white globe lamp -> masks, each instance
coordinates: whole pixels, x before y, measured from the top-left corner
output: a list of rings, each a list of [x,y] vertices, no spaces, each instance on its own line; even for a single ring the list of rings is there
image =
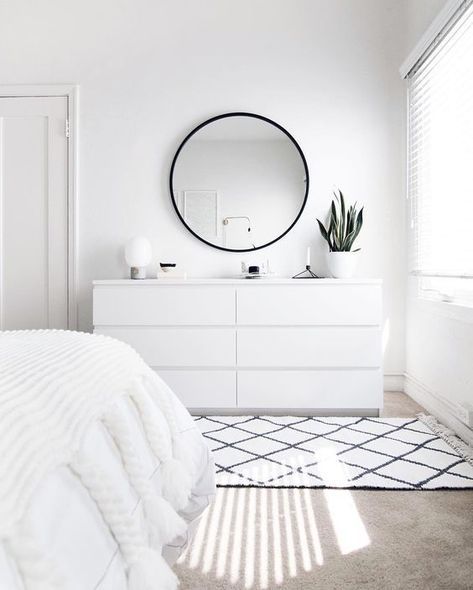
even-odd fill
[[[146,237],[138,236],[139,237],[134,237],[128,241],[125,247],[125,258],[127,263],[130,268],[130,279],[146,279],[146,268],[151,261],[152,257],[152,251],[150,242]]]

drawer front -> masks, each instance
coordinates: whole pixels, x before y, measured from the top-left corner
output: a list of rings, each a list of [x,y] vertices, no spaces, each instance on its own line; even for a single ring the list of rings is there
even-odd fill
[[[185,406],[190,409],[195,408],[232,408],[236,407],[236,372],[217,370],[213,371],[185,370],[180,371],[170,370],[158,370],[157,372],[170,387]]]
[[[238,371],[238,406],[242,408],[277,408],[331,410],[364,410],[382,408],[382,375],[380,370],[372,370],[294,371],[251,371]]]
[[[379,325],[381,321],[381,287],[377,285],[329,285],[319,284],[315,282],[313,286],[301,285],[257,286],[259,287],[237,289],[237,324],[242,325]]]
[[[99,286],[94,288],[93,301],[94,312],[93,317],[94,326],[126,325],[233,325],[235,321],[235,290],[231,287],[217,287],[185,286],[181,287],[136,285],[138,286]]]
[[[380,329],[376,327],[302,327],[298,328],[284,327],[262,328],[239,328],[237,338],[237,358],[239,367],[379,367],[381,363],[381,350]]]
[[[234,328],[187,328],[183,327],[167,328],[104,327],[96,329],[95,333],[104,334],[116,338],[129,344],[138,352],[149,365],[157,367],[233,367],[235,363],[236,352],[235,333]]]

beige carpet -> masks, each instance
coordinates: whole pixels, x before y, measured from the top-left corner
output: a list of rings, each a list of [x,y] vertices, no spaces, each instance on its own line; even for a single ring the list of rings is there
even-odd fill
[[[358,588],[371,589],[440,590],[473,589],[473,492],[387,492],[377,491],[228,489],[219,489],[215,503],[202,520],[193,541],[175,569],[181,581],[181,590],[269,590],[274,589],[293,590]],[[388,394],[385,415],[396,416],[412,416],[418,409],[401,394]]]

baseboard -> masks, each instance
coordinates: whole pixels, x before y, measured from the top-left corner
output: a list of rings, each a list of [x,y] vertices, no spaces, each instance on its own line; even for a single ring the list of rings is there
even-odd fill
[[[405,378],[404,374],[384,374],[384,391],[391,392],[405,392],[404,382]]]
[[[451,429],[462,439],[470,445],[473,445],[473,431],[456,417],[449,405],[440,395],[433,392],[422,383],[407,373],[404,377],[404,392],[415,401],[422,406],[442,423]]]
[[[336,408],[332,409],[328,408],[321,409],[313,408],[260,408],[187,408],[191,415],[196,416],[291,416],[338,417],[379,417],[380,413],[380,408],[360,408],[346,409]]]

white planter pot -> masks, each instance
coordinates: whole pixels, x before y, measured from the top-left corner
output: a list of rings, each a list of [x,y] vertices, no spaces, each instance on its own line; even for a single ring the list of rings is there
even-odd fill
[[[333,278],[337,278],[344,279],[353,277],[356,270],[358,259],[358,252],[328,252],[327,256],[328,268]]]

